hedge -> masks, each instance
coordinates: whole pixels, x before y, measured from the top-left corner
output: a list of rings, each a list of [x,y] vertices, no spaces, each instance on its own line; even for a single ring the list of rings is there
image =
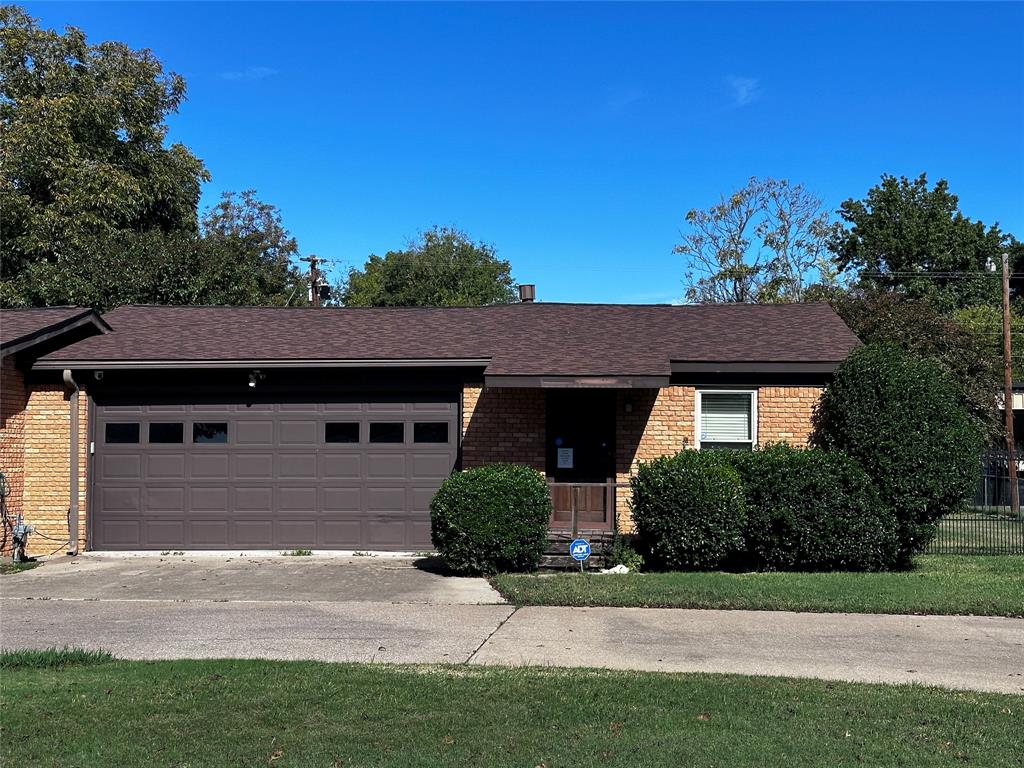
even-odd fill
[[[891,506],[899,522],[899,559],[904,565],[932,539],[938,518],[964,508],[974,489],[984,438],[981,423],[968,414],[953,380],[936,360],[917,358],[890,345],[871,345],[857,349],[837,370],[832,382],[826,387],[816,412],[813,442],[824,449],[843,451],[858,462],[875,483],[884,502]]]
[[[551,507],[549,492],[545,479],[531,468],[512,464],[494,464],[453,474],[443,482],[430,504],[433,544],[448,567],[456,573],[474,574],[532,570],[538,566],[546,546]]]
[[[742,547],[742,532],[745,520],[740,474],[720,452],[684,451],[674,456],[658,458],[648,463],[642,463],[631,480],[633,520],[643,546],[645,561],[655,568],[700,570],[715,569],[729,561]]]
[[[898,550],[897,521],[894,512],[883,502],[871,480],[855,461],[843,453],[777,445],[752,452],[732,452],[730,458],[742,475],[747,519],[744,534],[746,545],[743,567],[757,570],[842,571],[860,570],[869,571],[889,569],[895,564]]]

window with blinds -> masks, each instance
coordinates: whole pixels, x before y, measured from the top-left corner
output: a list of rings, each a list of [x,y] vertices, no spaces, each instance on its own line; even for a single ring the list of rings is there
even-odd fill
[[[752,448],[754,440],[753,415],[753,392],[708,392],[699,392],[700,402],[700,448]]]

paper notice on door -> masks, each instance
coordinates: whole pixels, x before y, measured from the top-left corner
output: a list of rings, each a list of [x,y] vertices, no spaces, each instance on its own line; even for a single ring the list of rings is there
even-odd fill
[[[573,448],[557,448],[557,469],[574,469],[574,463]]]

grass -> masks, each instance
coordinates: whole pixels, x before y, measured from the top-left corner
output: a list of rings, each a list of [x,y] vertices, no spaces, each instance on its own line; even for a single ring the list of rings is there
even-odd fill
[[[837,683],[808,680],[576,670],[455,667],[406,667],[242,660],[146,662],[115,661],[91,666],[15,669],[0,676],[1,764],[13,765],[81,766],[90,765],[218,766],[362,766],[415,768],[433,766],[547,767],[576,765],[714,768],[842,766],[1020,766],[1024,747],[1024,698],[916,687]]]
[[[312,556],[313,552],[309,549],[294,549],[289,551],[284,551],[281,553],[283,556],[302,557],[307,557]]]
[[[16,562],[5,560],[0,561],[0,575],[13,574],[18,573],[32,569],[40,565],[39,561]]]
[[[42,650],[13,650],[0,653],[0,670],[51,669],[75,666],[86,666],[105,663],[113,660],[112,655],[104,651],[69,648],[65,647],[61,649],[53,648]]]
[[[501,574],[492,578],[492,584],[509,601],[520,605],[604,606],[698,608],[906,614],[954,614],[1024,616],[1024,556],[920,556],[913,571],[888,573],[664,573],[613,575],[567,573],[548,575]]]

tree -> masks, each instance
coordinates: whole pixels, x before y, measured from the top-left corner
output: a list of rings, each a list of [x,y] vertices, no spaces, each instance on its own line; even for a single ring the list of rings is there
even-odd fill
[[[202,234],[180,231],[166,233],[155,229],[143,232],[118,231],[84,241],[80,258],[36,262],[27,266],[19,276],[19,288],[25,300],[32,305],[73,304],[93,307],[101,311],[129,303],[260,305],[306,305],[308,281],[289,259],[296,251],[295,241],[283,227],[276,207],[259,201],[250,190],[238,196],[230,193],[202,217]]]
[[[515,283],[511,275],[509,262],[498,259],[494,247],[481,242],[475,242],[464,232],[448,227],[435,227],[424,232],[404,250],[388,252],[384,257],[371,255],[362,270],[351,268],[341,294],[341,302],[346,306],[467,306],[510,303],[516,300]]]
[[[971,414],[984,424],[990,437],[994,438],[1001,434],[1002,422],[997,396],[1002,384],[1001,344],[997,352],[990,338],[980,335],[977,324],[962,322],[939,311],[930,299],[910,298],[903,294],[872,286],[859,286],[832,299],[832,306],[861,341],[867,344],[890,344],[917,356],[935,359],[955,380],[961,402]]]
[[[828,246],[836,235],[836,229],[821,201],[803,186],[783,180],[751,178],[746,185],[706,210],[693,208],[685,215],[689,229],[673,251],[686,257],[687,300],[695,303],[734,302],[778,303],[804,300],[811,285],[830,286],[840,283],[840,275],[830,257]]]
[[[41,29],[33,18],[16,6],[2,6],[0,10],[0,203],[4,218],[0,254],[3,283],[0,298],[6,304],[25,302],[25,281],[18,280],[23,270],[41,263],[56,265],[79,259],[109,235],[123,233],[196,231],[200,184],[209,177],[201,161],[180,143],[165,147],[166,118],[177,111],[185,95],[184,79],[166,71],[149,50],[136,51],[116,41],[90,45],[81,31],[70,27],[62,33]]]
[[[915,179],[883,175],[880,184],[870,189],[863,200],[848,199],[841,204],[839,214],[848,226],[832,243],[839,268],[856,270],[861,282],[867,285],[901,291],[913,298],[931,297],[943,311],[967,306],[999,302],[1000,282],[994,278],[1003,250],[1012,251],[1015,263],[1024,263],[1024,249],[1012,236],[1005,234],[995,225],[987,227],[979,221],[972,221],[959,211],[957,196],[951,193],[945,180],[941,179],[930,189],[924,173]]]
[[[858,462],[878,488],[884,503],[890,504],[897,517],[900,542],[900,563],[909,565],[912,554],[922,551],[934,534],[936,522],[943,516],[964,508],[974,489],[983,442],[982,428],[965,410],[951,376],[934,360],[913,356],[891,345],[870,345],[856,349],[838,368],[831,383],[825,388],[815,416],[814,444],[828,450],[841,450]]]

